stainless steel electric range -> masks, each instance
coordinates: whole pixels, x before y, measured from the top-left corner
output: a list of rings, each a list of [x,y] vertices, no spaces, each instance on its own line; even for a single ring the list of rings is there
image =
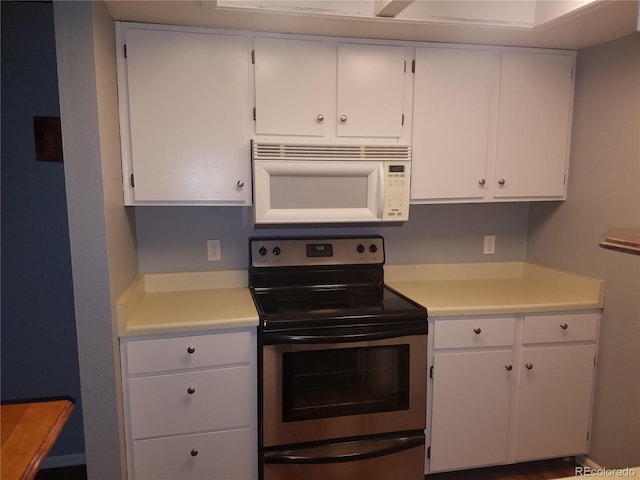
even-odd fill
[[[423,479],[426,405],[427,310],[384,284],[385,241],[379,236],[366,237],[312,238],[255,238],[250,240],[249,284],[260,316],[259,339],[260,472],[263,479],[352,480]]]

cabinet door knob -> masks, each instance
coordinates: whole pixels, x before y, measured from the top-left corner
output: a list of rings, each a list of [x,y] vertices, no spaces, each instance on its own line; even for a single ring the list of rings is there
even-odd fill
[[[187,351],[190,355],[191,354],[195,353],[196,349],[195,346],[189,346],[187,347]]]
[[[486,184],[486,180],[483,178],[481,179],[480,179],[478,183],[479,183],[480,186],[484,186]]]
[[[526,363],[525,366],[528,370],[532,370],[533,368],[533,364],[531,363]]]
[[[187,393],[190,395],[194,394],[196,390],[195,387],[191,386],[189,386],[187,390]]]
[[[236,183],[237,187],[239,188],[243,188],[245,184],[243,180],[238,180]]]
[[[481,328],[475,327],[477,328],[473,328],[475,329],[473,330],[475,334],[479,335],[481,332],[482,331]]]
[[[198,455],[199,451],[195,448],[194,448],[190,451],[190,455],[194,457]]]
[[[568,324],[563,322],[563,323],[560,324],[561,329],[566,330],[568,328]]]
[[[323,114],[318,114],[317,116],[317,120],[320,122],[322,122],[324,119],[325,118]]]
[[[502,178],[498,180],[498,184],[501,186],[504,186],[506,182],[505,179]]]
[[[345,114],[341,115],[340,120],[342,122],[346,122],[348,118],[347,115],[343,115]]]
[[[513,368],[514,367],[510,364],[506,364],[505,367],[505,368],[507,371],[511,371]]]

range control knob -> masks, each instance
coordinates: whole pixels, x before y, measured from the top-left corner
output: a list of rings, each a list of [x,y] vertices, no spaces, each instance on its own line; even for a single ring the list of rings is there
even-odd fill
[[[259,255],[261,256],[265,256],[268,252],[267,248],[263,246],[258,250]]]
[[[272,253],[277,256],[281,254],[281,250],[280,247],[276,246],[275,248],[274,246]]]
[[[371,253],[375,253],[377,252],[378,248],[375,244],[371,244],[369,248],[369,250]]]
[[[361,254],[365,251],[365,247],[361,244],[359,244],[356,248],[357,252]]]

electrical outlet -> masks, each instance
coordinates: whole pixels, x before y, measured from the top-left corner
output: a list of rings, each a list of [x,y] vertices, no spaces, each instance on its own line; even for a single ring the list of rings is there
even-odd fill
[[[494,235],[485,235],[484,238],[484,249],[483,253],[486,255],[487,254],[495,254],[495,248],[496,236]]]
[[[207,245],[208,261],[221,261],[221,249],[220,240],[207,240]]]

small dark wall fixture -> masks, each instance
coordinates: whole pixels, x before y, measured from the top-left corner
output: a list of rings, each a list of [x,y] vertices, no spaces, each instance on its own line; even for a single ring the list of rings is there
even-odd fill
[[[36,158],[37,161],[57,162],[62,162],[63,158],[62,139],[60,117],[33,117]]]

